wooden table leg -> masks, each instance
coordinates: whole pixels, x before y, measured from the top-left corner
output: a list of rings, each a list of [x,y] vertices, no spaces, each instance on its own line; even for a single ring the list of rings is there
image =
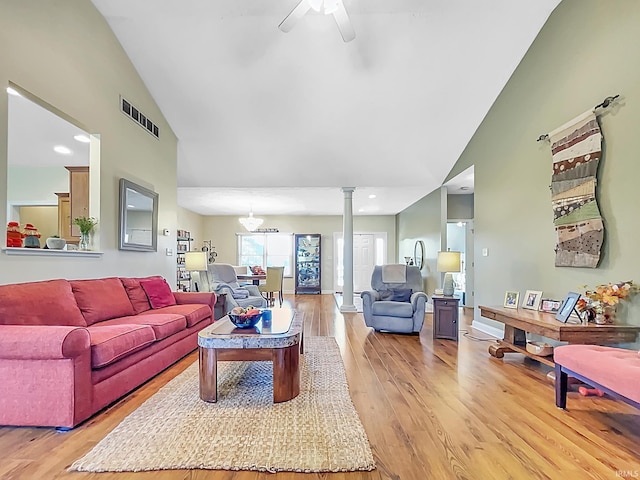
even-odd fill
[[[284,348],[273,348],[273,393],[274,403],[278,403],[288,401],[294,398],[299,394],[300,388],[299,349],[299,344]]]
[[[212,348],[207,348],[199,347],[199,375],[200,397],[203,401],[210,402],[217,402],[217,350]]]
[[[513,350],[499,341],[498,340],[495,344],[491,344],[488,349],[490,355],[496,358],[503,358],[505,352],[506,353],[513,352]]]

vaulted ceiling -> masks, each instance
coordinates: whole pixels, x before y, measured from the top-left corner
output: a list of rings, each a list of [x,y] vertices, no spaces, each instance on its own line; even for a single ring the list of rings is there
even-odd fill
[[[201,214],[245,214],[252,207],[256,215],[289,214],[342,214],[342,186],[355,186],[354,212],[361,214],[395,214],[439,187],[559,0],[343,0],[356,33],[355,40],[344,44],[332,17],[309,11],[287,35],[276,28],[299,0],[92,0],[110,25],[178,138],[178,204]]]

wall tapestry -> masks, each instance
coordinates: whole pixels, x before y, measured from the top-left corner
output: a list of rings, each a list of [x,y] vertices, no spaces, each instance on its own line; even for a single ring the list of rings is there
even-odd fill
[[[596,200],[597,170],[602,151],[601,146],[602,134],[596,118],[595,111],[592,109],[549,133],[553,160],[553,171],[551,187],[556,237],[556,248],[555,267],[581,267],[594,268],[598,265],[604,234],[604,226]]]

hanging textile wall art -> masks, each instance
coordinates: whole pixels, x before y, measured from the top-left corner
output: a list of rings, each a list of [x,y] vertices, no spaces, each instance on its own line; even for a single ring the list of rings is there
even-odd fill
[[[555,130],[549,133],[553,160],[553,171],[551,187],[555,229],[556,233],[555,267],[577,267],[596,268],[598,264],[604,235],[603,221],[596,201],[597,171],[602,151],[601,144],[602,136],[594,110],[590,110]]]

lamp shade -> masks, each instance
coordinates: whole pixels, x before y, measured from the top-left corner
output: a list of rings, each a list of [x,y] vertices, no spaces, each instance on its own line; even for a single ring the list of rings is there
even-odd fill
[[[191,251],[185,253],[185,269],[189,271],[206,271],[208,266],[208,260],[206,252]]]
[[[437,261],[437,272],[461,272],[461,253],[456,251],[442,251],[438,252]]]

